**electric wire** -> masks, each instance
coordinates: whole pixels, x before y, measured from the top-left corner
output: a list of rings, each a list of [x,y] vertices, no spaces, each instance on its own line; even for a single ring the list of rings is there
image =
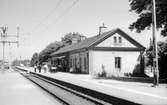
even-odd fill
[[[47,14],[36,26],[32,29],[31,33],[35,32],[46,20],[48,20],[49,17],[57,10],[59,6],[62,2],[64,0],[59,0],[56,5],[54,9]]]
[[[69,12],[70,12],[73,7],[79,2],[79,0],[75,0],[72,4],[72,5],[65,9],[63,13],[62,11],[62,14],[56,19],[57,20],[53,22],[54,24],[54,25],[61,19]]]
[[[64,17],[67,13],[71,11],[71,10],[79,1],[80,0],[77,0],[73,1],[71,5],[64,10],[56,19],[54,22],[51,22],[55,25],[56,25],[58,21]],[[45,31],[49,29],[51,25],[50,23],[47,27],[46,25]]]

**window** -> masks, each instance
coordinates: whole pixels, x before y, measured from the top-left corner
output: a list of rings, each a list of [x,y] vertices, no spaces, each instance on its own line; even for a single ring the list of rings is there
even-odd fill
[[[86,57],[84,57],[84,68],[86,71],[87,68]]]
[[[57,59],[57,64],[60,65],[60,61],[61,63],[60,59]]]
[[[73,66],[74,69],[75,67],[75,59],[73,57],[72,61],[73,61],[72,67]]]
[[[119,37],[119,43],[122,43],[122,37]]]
[[[82,58],[80,56],[79,60],[79,64],[80,68],[81,71],[82,65]]]
[[[121,57],[115,57],[115,68],[121,69]]]
[[[74,67],[77,68],[77,58],[75,56],[74,61]]]
[[[117,43],[117,38],[118,37],[114,36],[114,43]]]
[[[72,67],[72,59],[70,59],[70,67]]]

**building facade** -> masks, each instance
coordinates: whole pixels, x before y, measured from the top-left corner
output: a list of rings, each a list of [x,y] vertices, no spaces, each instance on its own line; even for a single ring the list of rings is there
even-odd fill
[[[53,58],[58,57],[64,56],[68,63],[66,63],[67,69],[66,71],[70,72],[83,73],[91,74],[95,75],[104,72],[106,73],[106,76],[120,76],[128,74],[139,73],[143,73],[144,68],[142,66],[142,53],[144,52],[145,48],[140,44],[120,29],[118,28],[113,30],[112,30],[96,36],[89,38],[86,39],[78,43],[73,44],[62,48],[58,51],[53,53],[52,56]]]

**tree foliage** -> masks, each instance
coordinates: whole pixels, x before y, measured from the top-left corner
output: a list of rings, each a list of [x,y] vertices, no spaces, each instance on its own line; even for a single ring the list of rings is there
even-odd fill
[[[73,42],[77,42],[76,43],[81,41],[82,40],[86,38],[85,36],[77,32],[72,32],[74,33],[71,32],[66,34],[65,33],[64,38],[63,36],[61,40],[65,45],[69,45],[73,43]]]
[[[38,53],[34,53],[31,59],[30,64],[32,66],[36,65],[38,62]]]
[[[158,62],[159,68],[160,78],[166,78],[167,72],[167,64],[166,66],[167,58],[167,41],[165,42],[158,42]],[[147,50],[146,48],[146,56],[148,59],[148,61],[146,63],[147,67],[149,65],[153,66],[153,47],[151,44],[150,46]]]
[[[50,43],[50,44],[46,46],[46,48],[39,53],[39,63],[40,63],[47,61],[50,57],[51,59],[51,54],[56,51],[60,49],[60,48],[64,46],[65,45],[61,42],[56,41],[52,43]]]
[[[137,14],[139,14],[139,18],[134,22],[131,24],[130,24],[129,28],[132,30],[136,29],[137,32],[140,32],[146,29],[149,29],[151,27],[152,21],[152,0],[129,0],[130,4],[130,11],[132,11],[136,13]],[[161,31],[161,35],[166,36],[167,36],[167,0],[156,0],[156,8],[157,24],[157,28],[160,29],[158,28],[162,29]]]
[[[167,72],[167,64],[166,66],[167,58],[167,42],[161,42],[157,45],[159,46],[158,50],[160,51],[158,52],[159,58],[159,65],[160,77],[162,78],[166,78]]]
[[[20,66],[20,64],[23,64],[25,66],[31,66],[29,65],[30,61],[30,60],[27,59],[21,60],[16,59],[12,61],[11,65],[14,66]]]
[[[38,60],[40,64],[43,62],[44,62],[48,61],[51,57],[51,55],[52,53],[57,51],[61,48],[67,45],[73,44],[72,43],[74,39],[76,42],[79,42],[84,38],[86,37],[84,36],[83,35],[76,32],[77,33],[74,32],[72,33],[68,33],[64,35],[64,38],[63,36],[60,42],[58,41],[54,41],[56,42],[51,43],[44,48],[46,49],[44,49],[39,53]]]

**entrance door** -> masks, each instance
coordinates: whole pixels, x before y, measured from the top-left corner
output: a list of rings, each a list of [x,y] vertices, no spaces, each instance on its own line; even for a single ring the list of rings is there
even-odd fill
[[[120,73],[121,67],[121,57],[115,57],[115,69],[119,71]]]

